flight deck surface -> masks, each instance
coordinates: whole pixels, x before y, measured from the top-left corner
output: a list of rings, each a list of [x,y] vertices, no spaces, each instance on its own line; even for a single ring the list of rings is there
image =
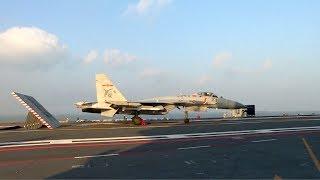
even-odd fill
[[[280,117],[231,120],[212,120],[194,121],[187,125],[180,121],[154,122],[147,126],[134,126],[122,123],[87,124],[65,124],[60,128],[54,130],[42,129],[29,131],[22,129],[0,131],[0,177],[5,178],[134,178],[272,178],[276,177],[287,178],[320,178],[320,167],[318,161],[320,154],[320,116],[303,117],[298,116],[281,118]]]

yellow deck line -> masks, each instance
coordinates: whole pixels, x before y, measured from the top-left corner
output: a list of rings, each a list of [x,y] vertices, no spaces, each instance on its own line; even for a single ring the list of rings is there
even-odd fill
[[[282,180],[282,178],[280,176],[276,175],[274,176],[274,180]]]
[[[310,157],[314,163],[315,166],[320,173],[320,163],[316,156],[312,150],[310,146],[305,139],[306,138],[302,138],[302,140],[307,150]]]

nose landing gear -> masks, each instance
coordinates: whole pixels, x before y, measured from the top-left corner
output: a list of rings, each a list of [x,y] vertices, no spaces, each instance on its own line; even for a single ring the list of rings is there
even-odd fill
[[[185,111],[185,116],[184,123],[186,124],[190,123],[189,114],[188,116],[188,111]]]

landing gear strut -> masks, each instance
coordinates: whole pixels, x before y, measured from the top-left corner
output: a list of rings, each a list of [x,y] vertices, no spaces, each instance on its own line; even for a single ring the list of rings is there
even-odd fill
[[[189,118],[188,111],[185,111],[185,116],[184,123],[187,124],[190,122]]]
[[[135,125],[142,125],[143,126],[148,124],[142,119],[142,118],[137,115],[134,115],[132,118],[132,123]]]

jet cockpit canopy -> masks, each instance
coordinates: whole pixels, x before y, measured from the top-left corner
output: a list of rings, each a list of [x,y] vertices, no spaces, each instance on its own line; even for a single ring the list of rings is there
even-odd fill
[[[199,92],[198,95],[203,96],[217,97],[217,95],[213,94],[215,93],[209,92]]]

